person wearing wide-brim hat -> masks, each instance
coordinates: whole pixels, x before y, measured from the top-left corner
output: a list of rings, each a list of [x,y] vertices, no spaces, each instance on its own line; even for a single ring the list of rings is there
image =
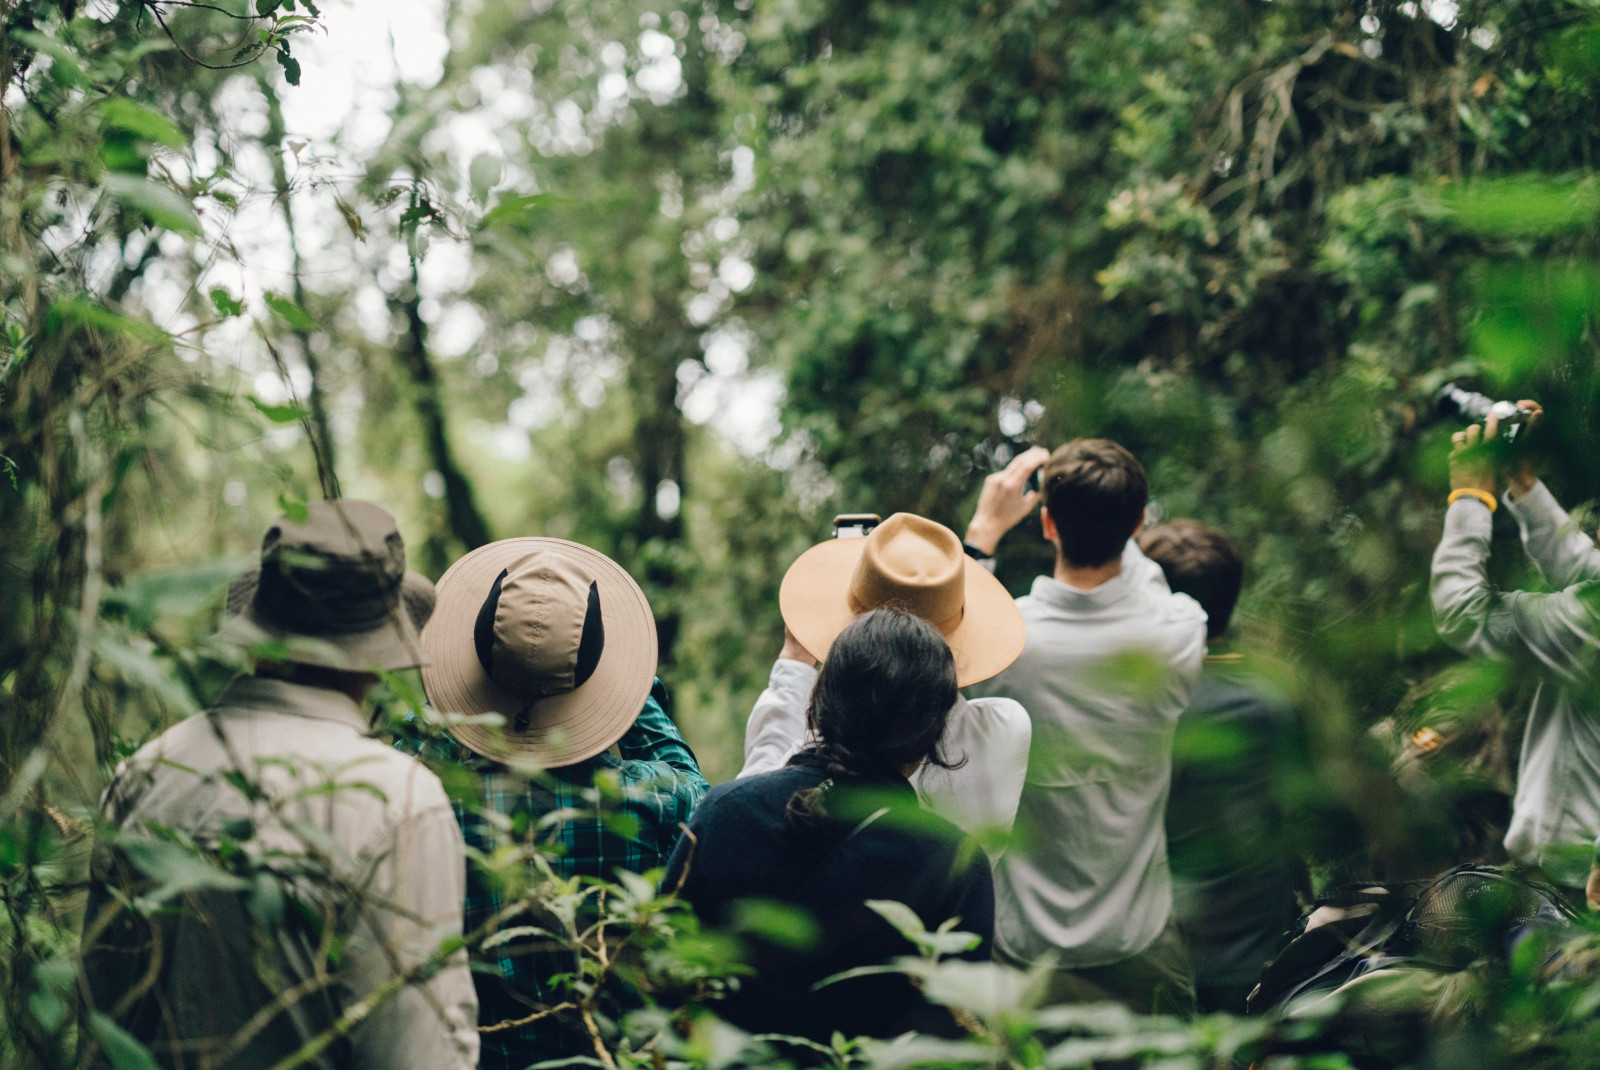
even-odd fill
[[[654,618],[643,592],[623,568],[604,554],[575,542],[525,536],[496,542],[467,553],[439,579],[436,608],[421,636],[427,662],[422,676],[429,703],[452,737],[417,744],[425,758],[458,763],[477,774],[484,807],[513,819],[502,828],[460,807],[458,813],[468,844],[489,858],[510,841],[512,825],[539,829],[539,818],[565,810],[573,812],[536,838],[555,840],[563,850],[550,863],[559,877],[613,878],[617,869],[640,873],[664,865],[706,784],[695,757],[666,712],[667,693],[655,676],[658,650]],[[476,973],[484,1027],[518,1019],[564,1001],[550,977],[571,973],[571,955],[524,936],[494,944]],[[593,1052],[581,1023],[553,1016],[533,1024],[484,1032],[480,1067],[494,1070]],[[501,889],[491,874],[469,868],[465,920],[469,932],[489,924],[505,906]],[[612,783],[604,821],[589,798],[597,775]],[[500,919],[499,928],[527,927],[529,919]]]
[[[862,612],[889,605],[910,611],[933,625],[947,641],[954,657],[959,686],[966,687],[999,673],[1019,655],[1027,638],[1022,616],[1002,584],[964,551],[961,540],[946,526],[914,514],[896,513],[861,538],[836,538],[808,549],[787,571],[780,589],[780,604],[787,640],[748,721],[742,777],[781,768],[807,741],[806,708],[817,678],[816,661],[825,659],[835,637]],[[926,765],[911,778],[927,808],[968,832],[988,836],[991,850],[999,850],[1014,821],[1027,767],[1032,728],[1025,709],[1012,699],[958,699],[950,714],[940,751],[955,768]]]
[[[468,1070],[478,1061],[477,1003],[464,952],[424,969],[444,934],[463,932],[464,844],[440,780],[420,763],[373,738],[360,702],[384,672],[418,667],[424,658],[415,619],[425,618],[433,584],[407,569],[404,544],[391,514],[370,502],[313,502],[299,518],[280,517],[267,529],[256,570],[235,582],[220,639],[245,645],[255,670],[230,684],[213,709],[175,724],[120,765],[103,800],[103,815],[117,835],[97,843],[90,885],[84,956],[89,1008],[107,1011],[164,1064],[184,1064],[222,1038],[241,1037],[233,1062],[269,1066],[331,1035],[377,991],[412,970],[417,978],[364,1009],[361,1023],[313,1064]],[[169,900],[152,892],[150,862],[172,852],[174,832],[203,852],[234,842],[227,863],[208,868],[180,851],[181,858],[216,877]],[[327,906],[333,933],[307,924],[285,903],[308,895]],[[289,1012],[260,1019],[280,993],[305,984],[316,992]],[[274,863],[239,875],[238,866],[265,853]]]

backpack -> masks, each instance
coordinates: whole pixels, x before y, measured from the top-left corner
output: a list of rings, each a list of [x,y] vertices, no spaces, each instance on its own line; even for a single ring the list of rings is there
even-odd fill
[[[1481,960],[1503,959],[1529,931],[1566,926],[1578,916],[1555,886],[1530,879],[1513,868],[1466,863],[1425,881],[1343,885],[1323,895],[1299,921],[1287,946],[1266,968],[1246,1007],[1252,1015],[1281,1007],[1300,996],[1336,990],[1379,969],[1410,968],[1445,973],[1460,971]],[[1344,915],[1311,929],[1308,923],[1321,908],[1333,908]]]

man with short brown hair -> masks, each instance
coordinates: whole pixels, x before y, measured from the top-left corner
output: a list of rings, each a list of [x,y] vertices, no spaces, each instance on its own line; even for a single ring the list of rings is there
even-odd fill
[[[1140,549],[1161,567],[1171,590],[1193,597],[1207,613],[1207,654],[1195,697],[1178,722],[1166,827],[1174,888],[1174,909],[1194,961],[1199,1011],[1245,1014],[1247,998],[1298,912],[1295,885],[1304,868],[1287,847],[1281,802],[1300,755],[1298,725],[1284,695],[1253,668],[1246,655],[1228,647],[1229,624],[1243,584],[1243,561],[1225,532],[1192,519],[1177,519],[1139,532]]]
[[[986,480],[965,542],[974,556],[992,556],[999,539],[1041,503],[1042,533],[1057,549],[1053,575],[1036,577],[1029,595],[1016,600],[1028,627],[1027,645],[1014,663],[980,688],[983,694],[1016,698],[1032,717],[1033,739],[1017,820],[1017,843],[996,869],[996,950],[998,959],[1023,968],[1049,956],[1056,961],[1047,998],[1053,1002],[1119,1001],[1141,1012],[1188,1013],[1195,1006],[1192,973],[1174,922],[1164,826],[1175,723],[1194,691],[1204,650],[1205,614],[1191,598],[1170,593],[1161,575],[1131,540],[1144,521],[1147,481],[1143,467],[1126,449],[1108,440],[1082,438],[1054,450],[1030,449]],[[1040,491],[1026,489],[1035,471],[1042,476]]]

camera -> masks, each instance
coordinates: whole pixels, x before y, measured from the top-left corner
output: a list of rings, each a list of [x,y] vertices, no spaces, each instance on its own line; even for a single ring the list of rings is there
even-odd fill
[[[1441,416],[1460,416],[1473,423],[1484,422],[1492,415],[1498,418],[1501,436],[1508,441],[1513,440],[1529,420],[1531,414],[1517,406],[1515,402],[1492,399],[1482,394],[1464,389],[1452,382],[1444,385],[1440,390],[1436,399],[1437,410]]]

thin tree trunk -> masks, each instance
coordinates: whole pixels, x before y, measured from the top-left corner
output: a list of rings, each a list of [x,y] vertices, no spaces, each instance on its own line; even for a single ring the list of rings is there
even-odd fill
[[[412,384],[414,404],[423,429],[425,444],[432,467],[442,477],[448,537],[469,550],[491,541],[488,526],[476,502],[471,483],[454,458],[450,445],[440,385],[427,346],[427,326],[420,313],[416,265],[413,260],[411,279],[399,297],[391,299],[391,305],[403,314],[406,327],[397,344],[397,352]],[[450,553],[448,548],[431,539],[424,551],[429,569],[440,572],[449,563]]]
[[[683,415],[677,404],[678,381],[675,372],[685,345],[693,346],[692,338],[685,341],[681,325],[650,323],[634,340],[634,357],[629,366],[629,385],[636,414],[634,440],[642,497],[633,527],[639,547],[653,541],[680,543],[684,536],[683,505],[687,492],[685,465],[686,432]],[[678,585],[677,554],[652,551],[645,555],[644,583],[656,612],[659,664],[671,666],[681,619],[671,593]],[[674,480],[679,490],[679,508],[672,517],[661,517],[657,507],[657,490],[665,480]]]
[[[324,495],[330,498],[339,497],[335,445],[329,422],[320,361],[313,347],[310,332],[291,326],[310,377],[308,404],[311,433],[317,438],[313,445]],[[301,255],[299,251],[290,185],[288,180],[283,145],[285,130],[279,98],[263,78],[261,85],[268,107],[268,155],[272,162],[276,199],[287,229],[292,257],[292,300],[303,309],[306,305]]]

